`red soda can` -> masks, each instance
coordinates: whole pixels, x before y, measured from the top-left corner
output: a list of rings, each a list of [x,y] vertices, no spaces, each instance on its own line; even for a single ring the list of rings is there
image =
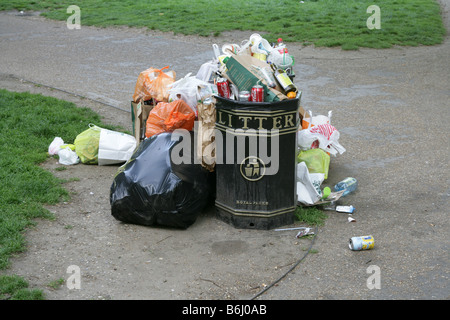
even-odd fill
[[[252,87],[251,92],[251,101],[254,102],[263,102],[264,100],[264,90],[263,86],[259,85],[256,85]]]
[[[228,82],[225,78],[220,78],[218,79],[217,80],[217,87],[219,95],[221,96],[229,99],[231,94],[230,93],[230,88]]]

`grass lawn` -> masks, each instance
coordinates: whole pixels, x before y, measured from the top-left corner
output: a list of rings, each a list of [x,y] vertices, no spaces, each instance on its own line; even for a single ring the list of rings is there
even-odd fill
[[[308,0],[301,1],[295,0],[268,1],[264,0],[237,0],[219,1],[197,0],[159,0],[145,1],[141,0],[101,1],[88,0],[75,2],[49,0],[39,1],[3,0],[0,4],[0,10],[30,10],[41,11],[43,16],[58,20],[67,20],[72,13],[67,13],[68,6],[75,4],[81,9],[81,26],[86,25],[107,26],[124,25],[184,34],[206,36],[218,36],[222,31],[239,30],[260,32],[270,42],[275,42],[278,37],[282,37],[285,42],[298,42],[317,46],[338,47],[349,50],[360,47],[379,48],[388,48],[394,45],[416,46],[421,45],[432,45],[441,43],[446,32],[440,14],[440,7],[436,0]],[[367,8],[375,3],[380,9],[381,28],[368,30],[366,22],[373,12],[367,13]]]
[[[72,143],[77,135],[88,128],[90,122],[106,128],[114,128],[101,124],[99,115],[86,108],[78,108],[72,103],[40,95],[25,93],[15,93],[0,89],[0,242],[0,270],[7,268],[9,264],[9,259],[12,254],[22,252],[25,248],[24,230],[34,224],[33,219],[38,218],[54,219],[50,212],[43,208],[43,204],[54,204],[62,200],[69,200],[69,194],[63,187],[64,181],[58,179],[49,172],[37,166],[48,158],[48,148],[54,137],[59,136],[67,143]],[[25,281],[16,277],[10,277],[2,276],[0,280],[0,301],[3,294],[13,299],[23,298],[28,299],[42,298],[42,293],[26,290],[27,285]]]

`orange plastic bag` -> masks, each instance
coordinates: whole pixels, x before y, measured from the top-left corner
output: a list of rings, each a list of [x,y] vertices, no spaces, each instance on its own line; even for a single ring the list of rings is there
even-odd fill
[[[191,109],[187,103],[180,99],[181,100],[175,100],[169,103],[167,102],[160,102],[153,108],[148,117],[146,124],[146,138],[165,132],[171,132],[177,129],[185,129],[190,131],[194,128],[195,112]]]
[[[175,80],[175,71],[170,71],[166,73],[162,71],[169,68],[169,65],[161,69],[150,68],[140,73],[137,80],[135,88],[135,92],[133,96],[133,100],[136,104],[140,101],[145,101],[149,100],[153,98],[158,101],[168,101],[169,94],[168,90],[170,89],[169,87]]]

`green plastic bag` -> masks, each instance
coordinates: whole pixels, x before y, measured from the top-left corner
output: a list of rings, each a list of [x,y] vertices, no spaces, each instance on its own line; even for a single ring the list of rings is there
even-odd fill
[[[330,156],[323,150],[318,148],[316,149],[312,149],[300,151],[297,157],[297,162],[305,162],[310,174],[311,173],[324,173],[324,179],[327,179],[328,175],[330,160]]]
[[[81,162],[85,164],[98,164],[98,156],[99,144],[101,128],[95,125],[90,124],[88,129],[79,134],[76,138],[74,142],[75,147],[75,151],[80,159]]]

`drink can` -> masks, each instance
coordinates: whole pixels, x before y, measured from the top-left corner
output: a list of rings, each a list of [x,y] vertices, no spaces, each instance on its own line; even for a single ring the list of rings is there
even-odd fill
[[[263,86],[259,85],[256,85],[252,87],[251,92],[251,101],[254,102],[263,102],[264,100],[264,90]]]
[[[241,91],[239,94],[239,101],[250,101],[250,92],[248,91]]]
[[[349,241],[349,247],[350,249],[355,251],[372,249],[374,246],[374,240],[373,236],[369,235],[368,236],[352,237]]]
[[[220,78],[218,79],[217,80],[217,87],[219,95],[221,96],[229,99],[231,94],[230,93],[230,88],[228,82],[225,78]]]

